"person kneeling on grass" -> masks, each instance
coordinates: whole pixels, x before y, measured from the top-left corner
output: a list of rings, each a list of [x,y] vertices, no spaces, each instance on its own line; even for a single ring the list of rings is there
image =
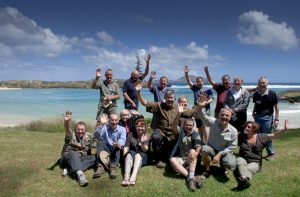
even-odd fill
[[[64,116],[65,140],[65,144],[64,144],[61,156],[60,162],[60,166],[65,169],[73,176],[77,176],[78,182],[80,186],[88,186],[88,181],[85,176],[83,172],[84,171],[94,166],[95,164],[95,155],[90,155],[91,151],[92,140],[92,136],[86,132],[86,124],[83,122],[78,122],[76,125],[76,130],[75,132],[70,129],[69,123],[71,119],[72,112],[66,111]]]
[[[200,177],[195,177],[195,171],[197,162],[197,158],[201,149],[201,140],[197,131],[193,131],[194,123],[193,119],[185,119],[183,127],[180,132],[176,145],[174,147],[170,157],[170,162],[175,171],[179,172],[183,176],[187,177],[188,186],[191,191],[196,191],[196,187],[198,188],[202,187],[202,183]]]
[[[123,186],[134,186],[136,182],[137,175],[141,167],[147,164],[148,163],[148,159],[149,145],[150,136],[147,131],[147,124],[143,118],[141,118],[136,120],[135,126],[136,128],[136,132],[131,132],[127,137],[125,145],[123,150],[123,154],[125,158],[125,170],[124,179],[121,184]],[[130,175],[131,169],[132,169],[131,177]]]
[[[126,131],[124,127],[118,125],[119,118],[117,113],[111,113],[109,116],[109,121],[105,114],[101,115],[96,127],[96,129],[94,133],[94,137],[98,140],[97,145],[97,155],[100,161],[97,169],[92,178],[96,178],[100,177],[103,172],[104,174],[104,168],[109,171],[110,179],[116,179],[116,167],[119,163],[120,155],[120,151],[123,147],[125,143],[126,137]]]
[[[269,134],[259,133],[260,134],[255,133],[259,130],[259,124],[251,121],[248,121],[245,125],[244,132],[239,133],[238,144],[240,148],[239,152],[239,156],[237,159],[238,187],[242,189],[247,188],[251,185],[250,181],[253,175],[259,171],[261,167],[262,163],[262,150],[266,147],[268,142],[277,137],[287,130],[288,126],[288,122],[289,121],[285,120],[284,129]]]

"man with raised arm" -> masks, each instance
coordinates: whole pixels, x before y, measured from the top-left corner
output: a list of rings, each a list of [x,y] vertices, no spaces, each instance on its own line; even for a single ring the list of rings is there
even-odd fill
[[[98,167],[93,177],[96,178],[100,177],[104,170],[108,170],[110,175],[110,179],[116,179],[116,166],[118,165],[120,157],[120,150],[122,150],[126,140],[126,131],[124,127],[118,125],[119,118],[117,113],[111,113],[109,116],[109,121],[105,114],[101,115],[98,122],[94,133],[94,137],[98,140],[97,147],[97,155],[100,160]]]
[[[140,83],[136,85],[137,96],[142,105],[146,107],[147,112],[153,113],[157,113],[158,119],[157,126],[153,133],[151,138],[152,140],[152,144],[154,155],[154,159],[156,160],[158,169],[165,167],[165,163],[168,159],[176,141],[179,132],[179,128],[178,126],[180,117],[183,115],[186,116],[192,116],[194,110],[190,109],[183,112],[182,107],[177,107],[179,106],[173,102],[176,100],[174,91],[167,91],[164,96],[165,102],[149,102],[145,100],[141,93],[142,85],[144,84]]]
[[[86,132],[86,124],[83,122],[78,122],[76,125],[76,132],[72,131],[69,124],[70,124],[72,112],[66,111],[64,115],[65,140],[65,143],[63,147],[61,155],[60,164],[62,168],[67,169],[70,175],[77,177],[79,185],[83,187],[88,185],[88,181],[85,176],[83,172],[88,169],[95,165],[95,155],[91,155],[92,136]]]
[[[215,109],[215,113],[214,117],[217,118],[220,111],[224,106],[224,101],[226,94],[227,90],[231,87],[230,84],[230,79],[229,75],[223,75],[222,78],[222,84],[219,84],[214,81],[209,73],[208,66],[205,66],[204,69],[207,78],[209,82],[212,86],[213,88],[217,93],[217,100]]]
[[[142,76],[139,76],[139,72],[136,70],[135,70],[131,73],[131,77],[124,82],[122,90],[123,92],[125,109],[131,109],[138,110],[138,106],[139,104],[138,99],[136,96],[136,92],[135,85],[133,85],[139,81],[142,81],[147,75],[149,72],[149,65],[151,57],[149,53],[146,59],[145,57],[146,66],[145,71]]]
[[[109,115],[117,110],[117,101],[120,97],[119,85],[115,82],[112,80],[113,74],[112,70],[108,68],[105,72],[105,80],[99,80],[102,75],[101,70],[100,68],[96,70],[96,77],[93,82],[92,84],[92,88],[95,89],[99,89],[100,96],[96,118],[97,121],[99,119],[100,114],[105,114]]]
[[[204,87],[204,79],[201,77],[197,77],[196,80],[196,84],[193,84],[189,77],[188,73],[190,72],[189,66],[186,65],[184,68],[184,72],[186,80],[191,90],[193,91],[194,95],[194,108],[196,108],[198,104],[198,98],[202,95],[206,95],[208,99],[207,98],[205,109],[206,114],[210,116],[210,103],[212,103],[214,98],[213,95],[212,90],[208,88]],[[207,126],[203,124],[198,114],[196,114],[195,119],[196,125],[202,141],[206,143],[208,138],[209,133],[208,135],[209,130]]]

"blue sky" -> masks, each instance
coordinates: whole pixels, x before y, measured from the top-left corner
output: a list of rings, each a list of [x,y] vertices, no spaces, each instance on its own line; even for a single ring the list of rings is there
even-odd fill
[[[137,54],[142,61],[144,57],[149,52],[152,56],[150,69],[156,71],[158,76],[166,75],[171,79],[176,79],[183,76],[183,65],[190,65],[192,75],[204,76],[203,65],[208,65],[213,78],[218,82],[224,73],[232,76],[241,75],[246,82],[256,82],[260,76],[267,76],[270,82],[300,82],[300,55],[299,51],[300,19],[299,4],[297,0],[229,0],[225,1],[209,0],[205,1],[195,0],[184,1],[174,0],[154,0],[150,1],[138,0],[119,1],[115,0],[104,1],[54,0],[49,1],[29,0],[24,1],[0,0],[0,80],[44,80],[55,81],[86,80],[94,78],[95,69],[100,66],[103,70],[109,68],[113,69],[115,78],[128,78],[135,65]],[[143,60],[143,69],[145,65]]]

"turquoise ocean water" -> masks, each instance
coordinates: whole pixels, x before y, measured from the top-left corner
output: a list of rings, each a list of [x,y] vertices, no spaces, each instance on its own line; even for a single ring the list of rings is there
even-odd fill
[[[3,90],[0,91],[0,126],[11,126],[21,124],[25,124],[33,120],[52,118],[61,116],[64,111],[69,110],[73,112],[73,118],[76,120],[81,120],[90,122],[94,122],[99,96],[99,91],[92,89],[61,89],[25,89]],[[281,122],[287,117],[290,121],[290,127],[300,127],[299,117],[300,119],[300,103],[292,104],[283,101],[279,103]],[[189,99],[189,105],[192,106],[193,97],[192,92],[186,85],[182,85],[173,85],[172,87],[175,91],[177,97],[181,95],[187,95]],[[270,84],[269,88],[277,92],[277,93],[289,90],[300,90],[300,84]],[[147,101],[152,101],[154,96],[145,88],[141,91]],[[122,95],[118,102],[118,111],[122,110],[124,106]],[[145,112],[145,108],[140,106],[139,110],[145,117],[151,117],[151,114]],[[251,118],[251,112],[253,108],[252,98],[251,100],[248,109],[249,118]],[[255,87],[255,85],[247,84],[243,87]],[[212,110],[216,106],[214,101],[212,104]],[[216,97],[214,90],[213,92],[215,97]]]

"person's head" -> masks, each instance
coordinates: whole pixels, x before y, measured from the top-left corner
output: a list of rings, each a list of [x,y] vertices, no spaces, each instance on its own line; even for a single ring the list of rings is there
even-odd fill
[[[219,113],[219,121],[222,127],[226,127],[231,118],[231,110],[227,108],[222,108]]]
[[[182,106],[184,110],[188,107],[188,99],[186,95],[183,95],[178,98],[178,102],[179,106]]]
[[[258,131],[260,127],[259,124],[252,121],[247,121],[245,124],[244,129],[244,133],[248,135],[253,135]]]
[[[107,69],[105,73],[105,77],[107,82],[111,83],[112,81],[113,73],[111,69]]]
[[[235,76],[234,79],[234,85],[235,89],[240,89],[243,83],[243,81],[242,77],[238,75],[239,76]]]
[[[166,76],[162,76],[161,78],[160,76],[160,80],[159,83],[161,88],[165,88],[167,86],[168,82],[168,78]]]
[[[122,122],[126,122],[130,117],[130,111],[127,109],[123,109],[120,113],[120,118]]]
[[[169,90],[167,91],[166,92],[164,97],[165,101],[165,102],[169,108],[172,108],[175,100],[176,100],[175,94],[173,90]]]
[[[80,138],[81,139],[82,139],[86,132],[86,124],[83,122],[78,122],[76,125],[76,136]]]
[[[133,70],[135,71],[132,71],[131,76],[131,80],[134,82],[138,81],[139,76],[139,72],[137,70]]]
[[[229,75],[225,74],[227,75],[223,75],[222,78],[222,85],[226,88],[228,88],[230,85],[230,79]]]
[[[263,76],[264,77],[260,77],[258,80],[258,89],[262,92],[266,90],[268,85],[268,81],[267,77]]]
[[[204,80],[203,77],[196,77],[196,83],[198,87],[202,88],[204,84]]]
[[[194,120],[190,118],[188,118],[184,120],[184,122],[183,127],[185,132],[189,134],[190,133],[192,132],[194,125]]]
[[[113,130],[116,129],[116,128],[118,124],[119,118],[117,113],[114,112],[110,114],[109,117],[109,124],[110,126]]]
[[[136,120],[135,124],[137,135],[140,136],[144,133],[146,133],[148,128],[147,129],[147,124],[145,120],[142,118],[140,118]]]

